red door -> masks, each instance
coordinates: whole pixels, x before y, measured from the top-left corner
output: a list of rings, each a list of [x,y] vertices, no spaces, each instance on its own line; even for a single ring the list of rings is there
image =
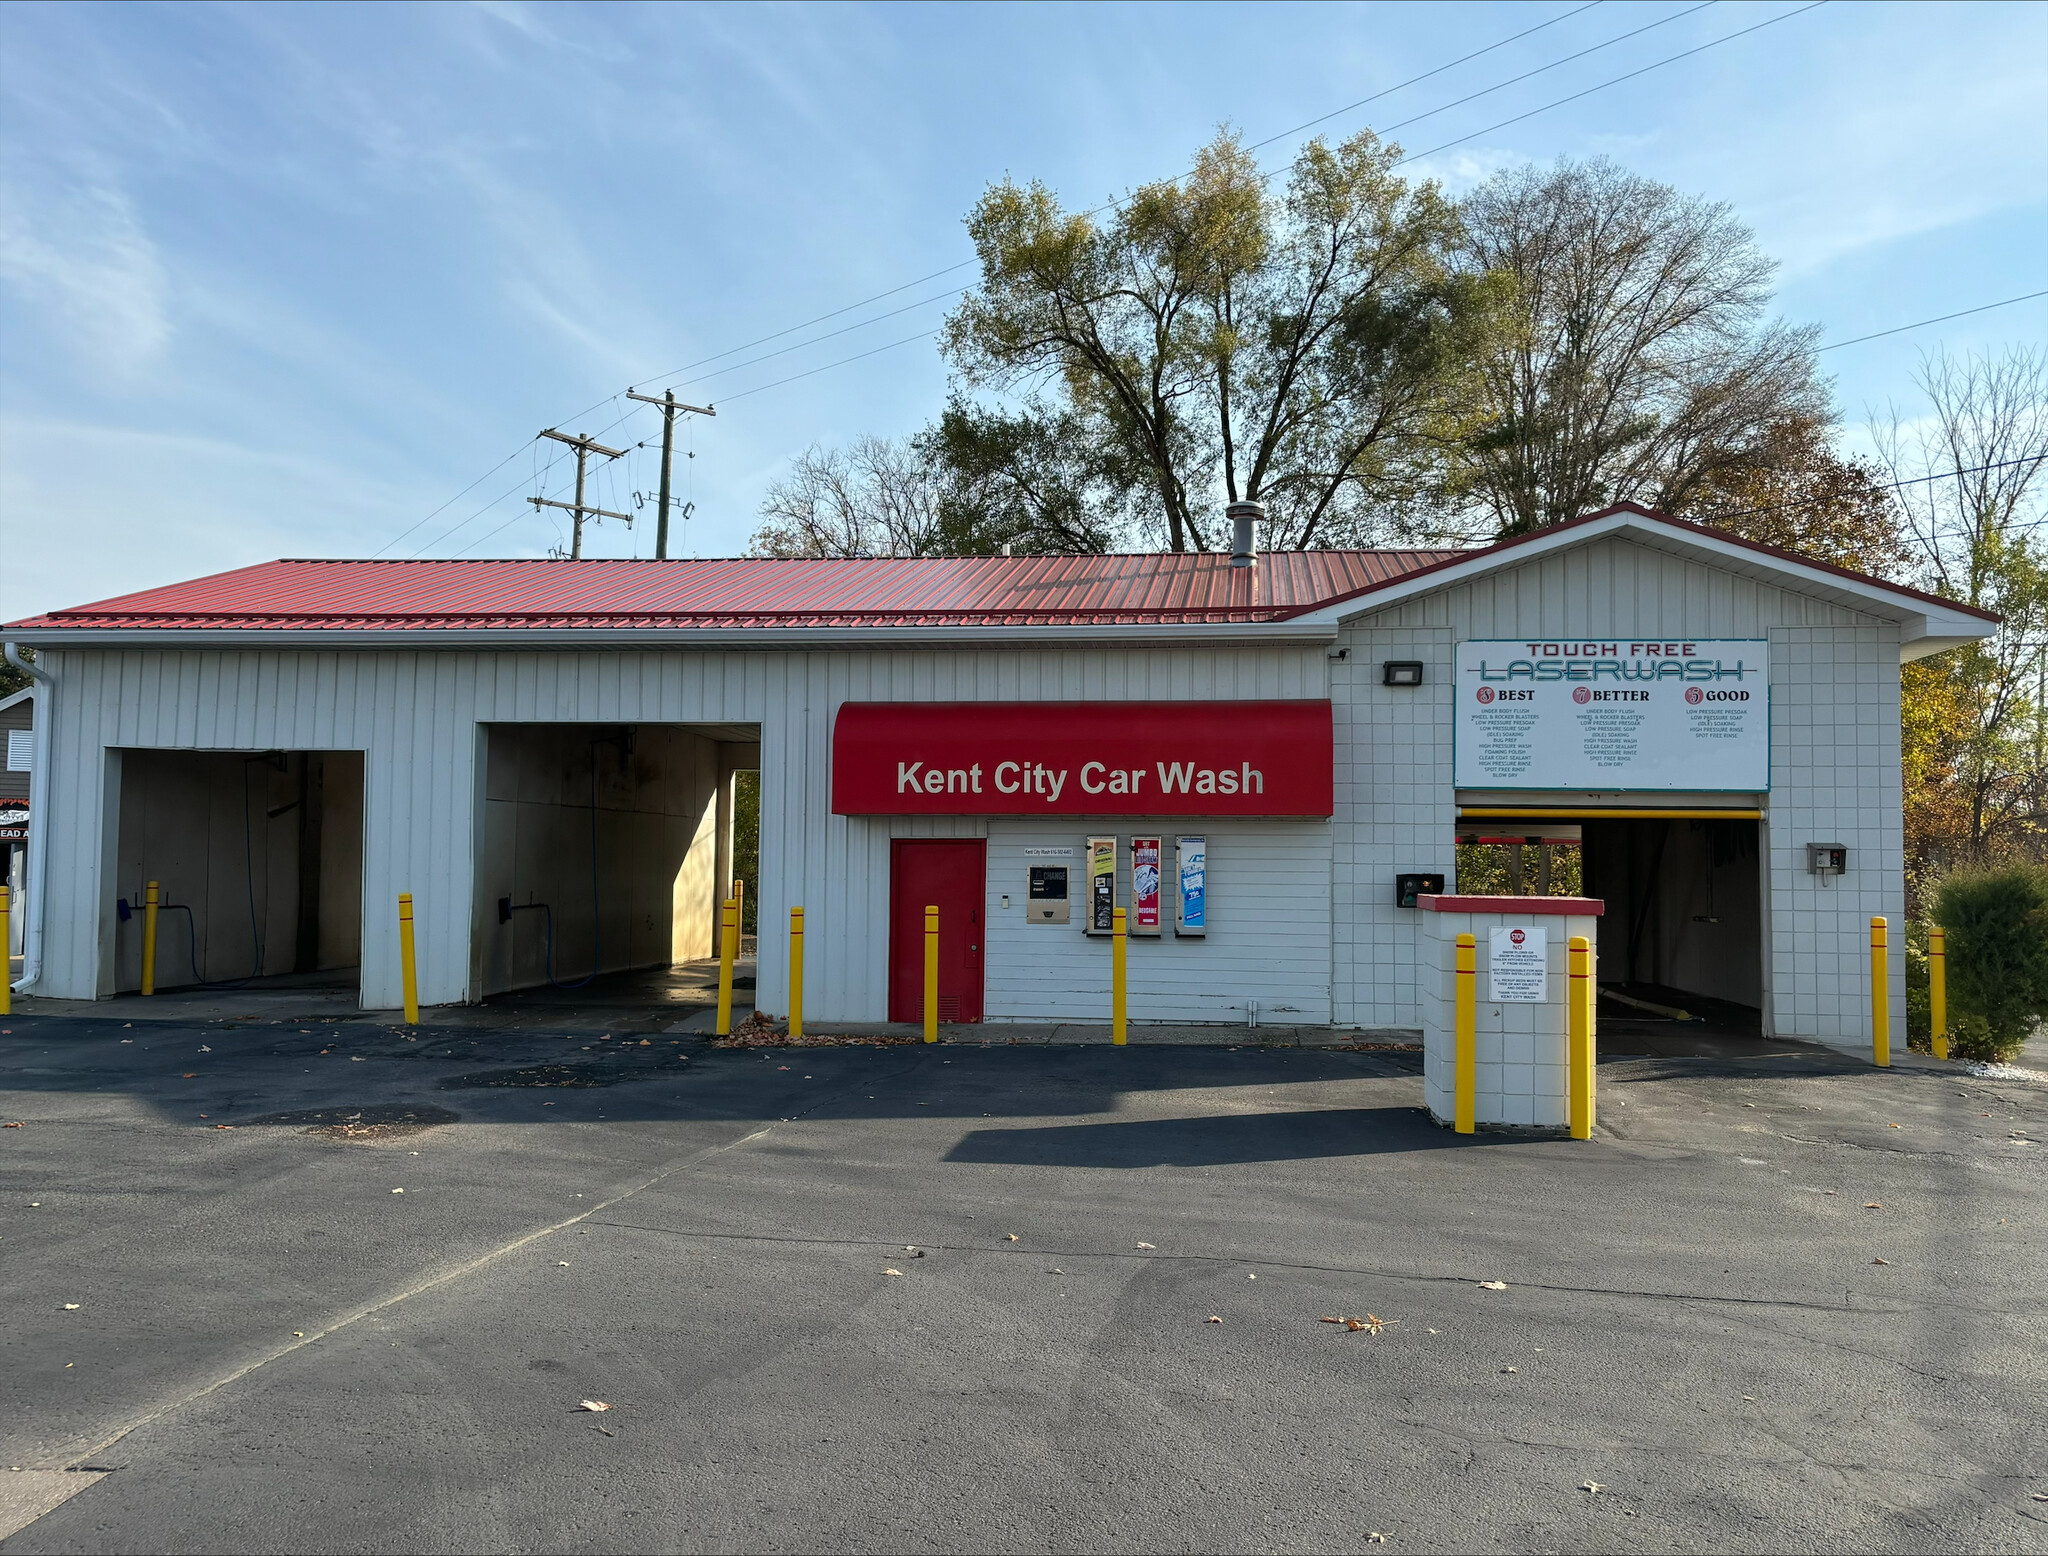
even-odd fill
[[[939,907],[939,1019],[948,1022],[978,1022],[982,1019],[985,882],[985,841],[895,839],[892,846],[889,1018],[891,1022],[923,1021],[924,915],[927,904]]]

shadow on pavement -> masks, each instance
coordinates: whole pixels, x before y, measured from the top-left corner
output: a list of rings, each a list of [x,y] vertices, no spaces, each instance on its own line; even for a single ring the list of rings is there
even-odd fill
[[[1512,1144],[1517,1136],[1484,1133],[1463,1139],[1431,1123],[1420,1108],[1392,1106],[1090,1123],[1019,1129],[984,1129],[968,1134],[944,1159],[952,1163],[1128,1169],[1164,1166],[1197,1167],[1347,1157],[1486,1144]]]

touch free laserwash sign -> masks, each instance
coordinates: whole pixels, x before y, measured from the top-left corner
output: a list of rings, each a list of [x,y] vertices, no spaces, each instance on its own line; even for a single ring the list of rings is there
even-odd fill
[[[1763,791],[1769,787],[1769,687],[1767,645],[1763,640],[1474,640],[1458,645],[1455,691],[1454,782],[1463,789]]]

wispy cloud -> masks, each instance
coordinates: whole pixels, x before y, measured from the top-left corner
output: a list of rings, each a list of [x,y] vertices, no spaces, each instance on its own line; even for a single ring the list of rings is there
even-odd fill
[[[172,338],[166,270],[130,199],[110,181],[89,178],[54,188],[42,181],[10,179],[0,191],[0,280],[53,327],[86,370],[132,376],[159,357]]]

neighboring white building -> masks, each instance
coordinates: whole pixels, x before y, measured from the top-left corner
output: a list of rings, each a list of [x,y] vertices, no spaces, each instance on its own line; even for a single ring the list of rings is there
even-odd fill
[[[1989,634],[1996,619],[1963,606],[1626,507],[1477,551],[1106,557],[864,561],[281,562],[43,616],[5,630],[39,650],[46,763],[31,812],[48,881],[28,949],[35,993],[89,999],[137,986],[140,931],[120,910],[156,878],[184,916],[164,932],[163,983],[358,965],[367,1007],[399,1003],[395,899],[415,895],[422,1003],[457,1003],[591,969],[656,965],[710,953],[716,884],[729,874],[732,774],[761,772],[759,1005],[784,1009],[786,910],[807,909],[807,1019],[875,1022],[915,1014],[914,931],[926,900],[944,899],[945,1012],[988,1020],[1106,1019],[1109,950],[1089,929],[1089,840],[1115,839],[1115,902],[1133,909],[1133,844],[1163,871],[1158,930],[1129,949],[1133,1020],[1314,1023],[1405,1030],[1419,1026],[1417,912],[1396,902],[1397,875],[1452,875],[1461,825],[1582,841],[1588,894],[1604,898],[1601,975],[1760,1006],[1766,1031],[1868,1051],[1867,921],[1903,916],[1899,664]],[[1202,924],[1179,925],[1181,839],[1206,868]],[[1844,873],[1814,873],[1811,844],[1847,848]],[[1068,921],[1048,923],[1044,895],[1066,870]],[[1902,958],[1893,959],[1895,1041],[1903,1042]]]

